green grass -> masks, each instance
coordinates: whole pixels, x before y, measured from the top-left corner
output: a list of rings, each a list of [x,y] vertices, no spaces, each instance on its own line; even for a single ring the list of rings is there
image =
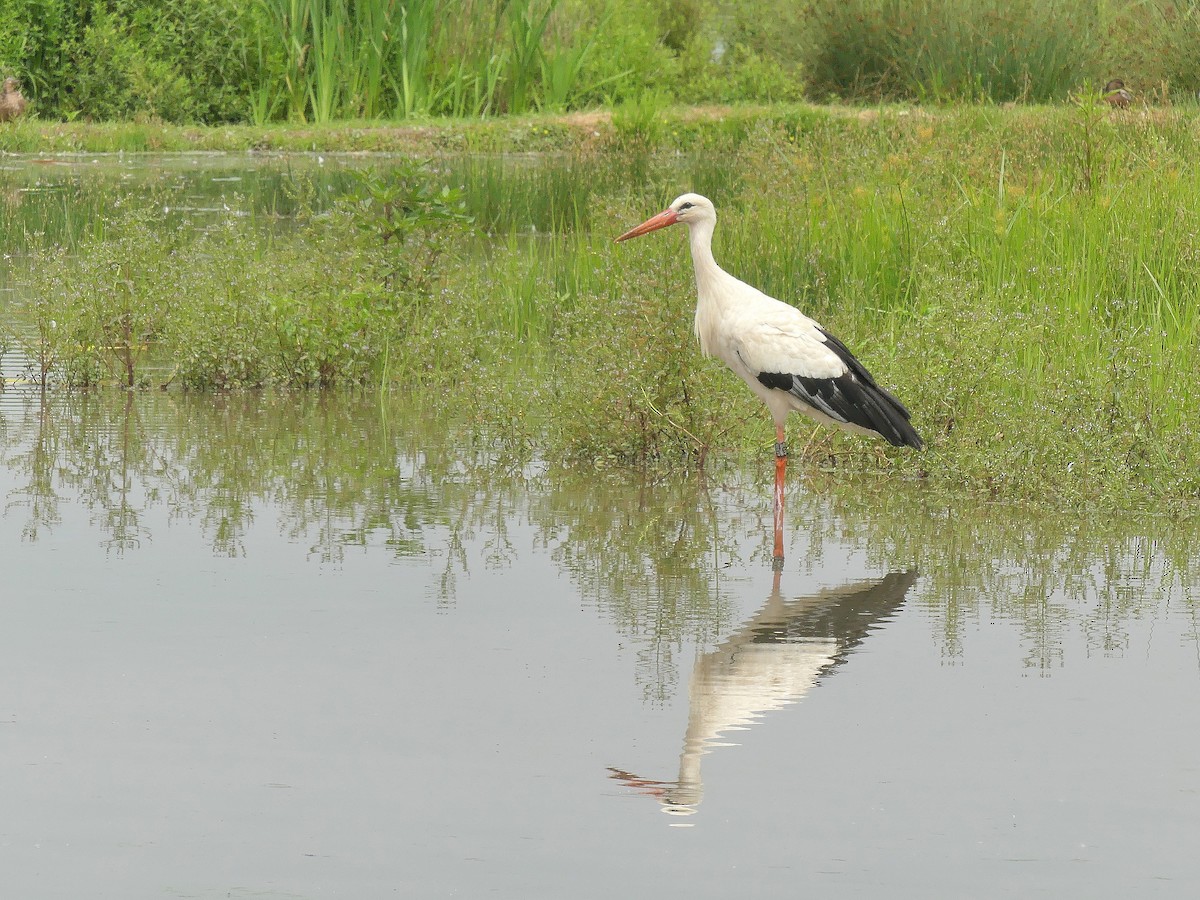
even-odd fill
[[[805,310],[845,341],[910,408],[929,449],[913,454],[793,421],[792,440],[801,466],[838,477],[881,475],[973,496],[1056,504],[1096,501],[1119,506],[1170,506],[1200,499],[1200,270],[1198,140],[1188,115],[1170,112],[1109,113],[1085,102],[1041,108],[971,107],[934,112],[889,107],[864,113],[791,107],[719,123],[678,116],[637,155],[614,130],[556,156],[515,166],[449,155],[425,170],[405,209],[433,209],[443,185],[459,189],[474,226],[434,216],[400,244],[364,229],[401,190],[377,187],[374,200],[346,201],[281,233],[244,220],[201,231],[177,231],[146,213],[125,213],[76,241],[73,252],[44,247],[24,292],[42,305],[27,312],[43,325],[19,339],[43,341],[51,383],[129,382],[207,388],[264,385],[381,385],[417,392],[494,435],[501,446],[537,453],[559,465],[709,465],[715,455],[744,454],[768,466],[772,431],[766,412],[733,375],[700,356],[690,329],[695,291],[685,237],[675,228],[617,247],[610,239],[693,187],[718,203],[717,258],[730,271]],[[396,271],[424,272],[420,283],[396,284]]]
[[[1112,34],[1108,23],[1116,6],[1104,0],[1063,4],[1021,0],[920,0],[916,2],[880,2],[876,0],[852,0],[835,4],[813,4],[813,26],[805,32],[803,40],[810,45],[808,72],[814,92],[828,91],[844,97],[903,97],[932,101],[1018,100],[1042,102],[1063,99],[1097,74],[1097,64],[1105,58],[1104,43]]]

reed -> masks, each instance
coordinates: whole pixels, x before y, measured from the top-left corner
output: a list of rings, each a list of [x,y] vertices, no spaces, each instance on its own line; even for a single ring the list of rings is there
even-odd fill
[[[311,0],[261,0],[274,30],[273,40],[282,50],[282,70],[279,74],[283,84],[281,92],[286,99],[287,117],[290,121],[306,121],[310,83],[308,56],[310,45],[311,17]]]
[[[433,3],[429,2],[423,4],[411,1],[398,9],[395,3],[373,2],[353,4],[353,27],[349,33],[357,38],[357,46],[351,44],[347,54],[351,59],[347,77],[346,93],[349,105],[356,116],[371,119],[384,116],[388,107],[385,102],[394,49],[397,45],[394,35],[398,15],[406,35],[410,30],[412,20],[422,15],[431,16]]]
[[[394,92],[402,98],[420,89],[411,82],[423,76],[422,55],[427,45],[432,3],[416,0],[402,4],[396,0],[360,3],[349,0],[260,0],[272,29],[272,43],[282,49],[281,87],[275,89],[262,84],[251,97],[251,110],[257,119],[270,113],[274,106],[270,99],[276,91],[286,98],[287,117],[290,121],[323,123],[338,119],[380,116],[386,112],[385,97]],[[260,43],[259,62],[269,58],[266,48]],[[393,71],[393,55],[400,56],[399,72]],[[400,46],[400,54],[392,54],[394,46]]]
[[[1066,98],[1101,62],[1109,4],[1101,0],[1079,3],[1040,3],[1035,0],[921,0],[916,3],[851,0],[845,3],[812,5],[813,28],[803,37],[809,44],[806,69],[814,90],[852,97],[903,97],[935,101],[1022,100],[1042,101]]]
[[[477,117],[493,115],[501,111],[504,105],[502,97],[509,67],[509,51],[503,29],[507,0],[448,0],[439,7],[442,13],[433,19],[427,62],[429,85],[429,111],[435,114],[459,117]]]
[[[367,4],[350,0],[262,0],[267,6],[276,41],[283,47],[283,85],[278,92],[287,98],[287,117],[292,121],[321,123],[346,118],[391,116],[402,118],[438,113],[465,116],[503,111],[521,113],[542,104],[543,79],[550,77],[551,104],[563,109],[575,90],[588,43],[546,57],[542,42],[558,1],[495,0],[488,9],[467,0],[456,0],[440,5],[430,0],[381,0]],[[271,110],[270,90],[259,90],[251,101],[252,112],[259,120]],[[453,33],[454,23],[470,23],[472,14],[479,18],[466,26],[466,36]]]
[[[507,7],[508,30],[510,47],[507,91],[508,97],[507,112],[519,114],[524,113],[534,107],[534,94],[538,77],[543,65],[542,41],[558,0],[550,0],[543,6],[533,0],[509,0]]]
[[[425,0],[411,0],[401,9],[399,27],[398,73],[392,78],[393,90],[396,96],[396,115],[406,117],[429,111],[432,104],[432,97],[427,75],[427,59],[434,17],[434,4]]]

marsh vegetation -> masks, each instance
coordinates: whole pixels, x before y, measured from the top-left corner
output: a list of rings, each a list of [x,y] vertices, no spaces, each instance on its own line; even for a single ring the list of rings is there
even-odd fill
[[[966,108],[932,114],[892,108],[857,117],[805,108],[731,122],[660,122],[654,135],[614,126],[598,141],[549,157],[459,156],[289,169],[272,192],[198,225],[173,213],[160,190],[79,193],[81,208],[55,194],[9,188],[3,220],[24,248],[10,274],[18,296],[5,344],[33,382],[68,387],[107,385],[201,389],[330,387],[425,391],[517,453],[538,453],[558,464],[705,466],[714,452],[764,458],[772,437],[768,419],[727,373],[699,355],[690,331],[694,289],[683,243],[669,239],[614,248],[610,239],[687,188],[715,197],[721,213],[714,250],[730,272],[801,307],[839,335],[911,406],[930,450],[908,455],[799,425],[809,468],[878,472],[1007,499],[1168,504],[1198,496],[1197,369],[1200,193],[1194,127],[1184,115],[1114,113],[1086,102],[1048,109]]]
[[[915,100],[928,103],[1065,100],[1070,92],[1120,76],[1143,98],[1193,98],[1200,85],[1200,8],[1193,2],[1094,0],[1069,4],[988,0],[925,0],[921,2],[668,0],[212,0],[97,0],[10,0],[0,8],[0,67],[21,79],[37,114],[47,120],[162,120],[175,123],[323,123],[329,121],[491,116],[599,108],[631,111],[670,104]]]

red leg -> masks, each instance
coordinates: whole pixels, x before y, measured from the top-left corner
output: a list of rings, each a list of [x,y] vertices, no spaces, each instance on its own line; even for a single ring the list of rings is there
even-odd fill
[[[782,568],[784,554],[783,545],[784,499],[787,455],[786,440],[786,433],[784,427],[776,426],[776,470],[774,494],[774,541],[773,564],[777,571]]]

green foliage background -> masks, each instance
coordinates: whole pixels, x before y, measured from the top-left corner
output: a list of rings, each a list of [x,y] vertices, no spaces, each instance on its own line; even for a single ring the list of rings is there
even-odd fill
[[[1200,86],[1200,5],[1193,0],[1037,2],[1033,0],[832,0],[735,2],[731,0],[140,0],[5,0],[0,5],[0,71],[17,76],[43,119],[160,119],[176,123],[301,122],[441,115],[467,117],[622,106],[815,100],[1038,101],[1064,99],[1069,92],[1119,76],[1147,97],[1193,97]]]

